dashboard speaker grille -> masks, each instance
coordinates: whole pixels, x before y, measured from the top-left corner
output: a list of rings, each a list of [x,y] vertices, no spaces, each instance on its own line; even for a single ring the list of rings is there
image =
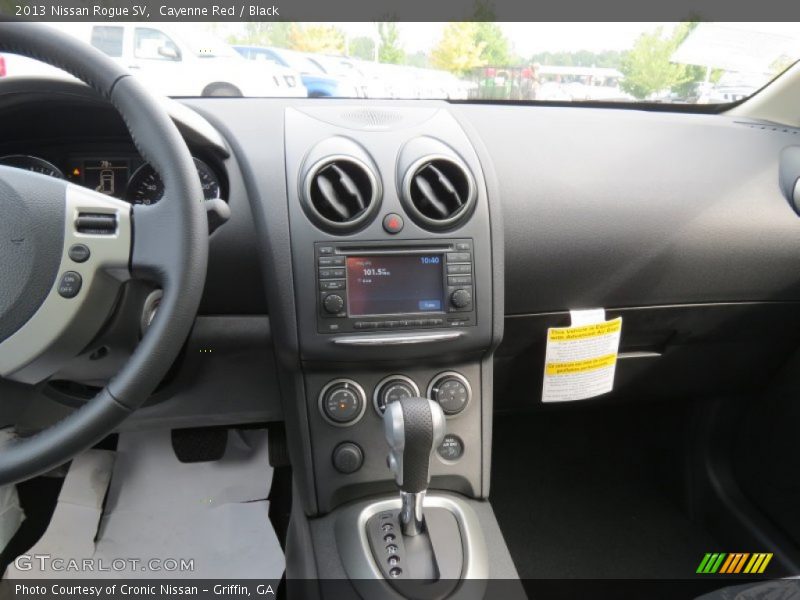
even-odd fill
[[[392,125],[400,121],[403,117],[396,112],[377,110],[355,110],[342,113],[342,118],[347,121],[366,127],[380,127]]]

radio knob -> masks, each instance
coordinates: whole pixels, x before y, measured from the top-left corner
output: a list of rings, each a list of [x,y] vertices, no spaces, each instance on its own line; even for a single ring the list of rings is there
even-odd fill
[[[335,314],[339,313],[343,309],[344,305],[344,301],[342,297],[336,294],[332,294],[325,297],[323,303],[324,308],[328,313]]]
[[[468,307],[472,301],[470,292],[464,289],[458,289],[453,292],[450,297],[450,301],[452,306],[459,309]]]

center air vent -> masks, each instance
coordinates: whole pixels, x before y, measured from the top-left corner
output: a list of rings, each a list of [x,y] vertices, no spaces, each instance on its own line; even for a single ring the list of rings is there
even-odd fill
[[[336,157],[322,160],[310,170],[305,183],[304,205],[310,218],[323,229],[341,232],[352,231],[362,226],[378,210],[379,182],[367,165],[356,159],[349,157]]]
[[[450,158],[438,157],[429,157],[419,161],[409,169],[404,181],[403,200],[409,213],[420,225],[429,229],[447,229],[455,227],[470,215],[474,206],[476,192],[472,177],[464,165]]]

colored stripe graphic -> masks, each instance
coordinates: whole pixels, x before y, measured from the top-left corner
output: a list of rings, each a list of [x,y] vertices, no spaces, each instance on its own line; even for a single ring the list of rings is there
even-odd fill
[[[739,562],[742,555],[741,553],[732,553],[729,555],[729,559],[724,566],[724,568],[720,570],[720,574],[728,574],[733,573]]]
[[[707,553],[701,562],[696,572],[705,574],[716,573],[726,555],[725,553]]]
[[[727,573],[730,566],[734,560],[735,556],[735,554],[728,554],[727,560],[725,561],[720,570],[721,573]]]
[[[716,573],[725,559],[726,555],[725,553],[720,553],[715,561],[711,566],[709,572],[712,573]]]
[[[699,574],[761,574],[765,572],[767,566],[773,557],[773,553],[706,553],[700,563],[696,571]]]
[[[745,562],[750,555],[749,553],[746,553],[742,554],[738,562],[734,571],[733,572],[738,574],[739,573],[740,573],[744,566]]]
[[[705,569],[707,565],[708,562],[710,561],[711,553],[706,553],[696,571],[696,573],[705,573]]]

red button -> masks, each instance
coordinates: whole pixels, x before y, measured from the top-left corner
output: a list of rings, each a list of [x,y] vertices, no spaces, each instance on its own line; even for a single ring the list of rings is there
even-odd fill
[[[404,223],[402,217],[400,215],[393,213],[388,213],[384,218],[383,222],[383,226],[386,231],[391,234],[395,234],[400,232],[403,228]]]

